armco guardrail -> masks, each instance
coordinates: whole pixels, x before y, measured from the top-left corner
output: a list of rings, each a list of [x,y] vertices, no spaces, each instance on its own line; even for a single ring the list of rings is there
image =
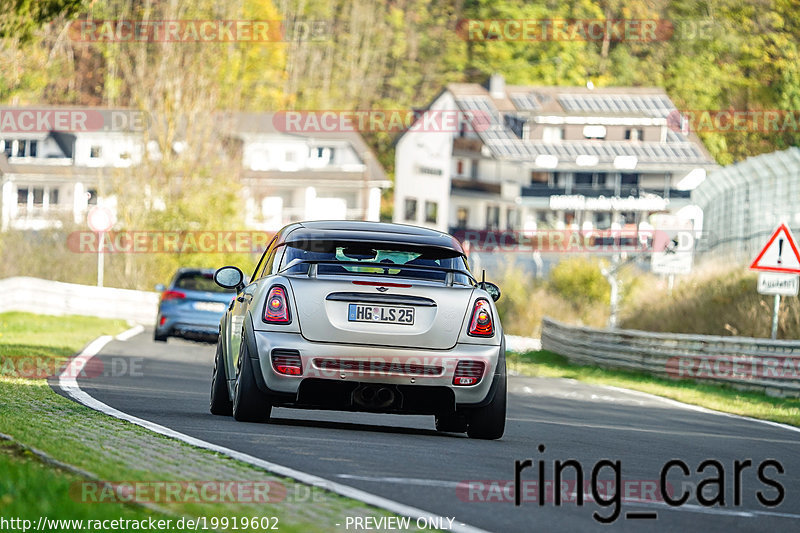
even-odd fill
[[[541,340],[543,349],[560,354],[577,364],[592,365],[618,369],[642,371],[661,376],[725,383],[738,388],[760,390],[774,396],[800,396],[800,340],[774,340],[757,338],[658,333],[633,330],[603,329],[567,325],[545,318],[542,324]]]
[[[59,315],[71,314],[130,320],[142,324],[154,324],[156,318],[159,294],[151,292],[73,284],[28,277],[14,277],[0,280],[0,312],[11,311],[21,311]]]

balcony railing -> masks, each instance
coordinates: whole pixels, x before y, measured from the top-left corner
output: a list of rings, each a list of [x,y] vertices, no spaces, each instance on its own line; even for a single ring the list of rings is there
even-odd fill
[[[521,196],[526,197],[545,197],[563,195],[579,195],[593,198],[602,197],[634,197],[636,198],[648,195],[656,195],[663,198],[672,199],[689,198],[692,191],[680,190],[672,188],[666,190],[662,188],[647,188],[625,185],[620,187],[618,191],[613,188],[603,187],[596,187],[581,185],[576,185],[569,188],[563,187],[553,187],[543,184],[533,184],[521,188]]]

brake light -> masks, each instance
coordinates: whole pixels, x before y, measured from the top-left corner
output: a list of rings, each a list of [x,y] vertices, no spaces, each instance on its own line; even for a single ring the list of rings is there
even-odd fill
[[[468,331],[468,335],[473,336],[489,337],[493,336],[493,324],[490,305],[486,299],[478,299],[474,305],[473,312],[471,317]]]
[[[481,379],[483,375],[485,367],[485,363],[482,361],[476,361],[462,360],[458,362],[454,374],[453,385],[460,386],[469,386],[477,384]]]
[[[286,324],[290,323],[290,317],[285,288],[277,284],[271,288],[266,300],[263,318],[264,322],[275,324]]]
[[[163,326],[167,320],[167,317],[162,315],[159,321],[159,326]]]
[[[162,293],[161,297],[161,301],[164,301],[174,299],[183,299],[186,297],[185,293],[178,291],[171,290],[167,290]]]
[[[271,355],[273,367],[279,374],[294,376],[298,376],[302,374],[302,365],[299,353],[288,350],[275,350]]]
[[[386,287],[409,288],[413,286],[410,284],[397,283],[387,282],[381,282],[363,281],[357,280],[352,282],[353,284],[365,286]]]

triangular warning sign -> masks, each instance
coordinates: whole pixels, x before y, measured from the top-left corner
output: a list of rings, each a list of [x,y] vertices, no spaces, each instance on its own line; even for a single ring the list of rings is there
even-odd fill
[[[750,269],[773,272],[800,273],[800,254],[796,243],[789,229],[785,224],[781,224],[772,235],[765,246],[750,266]]]

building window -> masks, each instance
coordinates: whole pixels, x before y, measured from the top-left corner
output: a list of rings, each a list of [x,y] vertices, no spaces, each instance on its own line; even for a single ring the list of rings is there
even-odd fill
[[[579,172],[574,174],[574,185],[579,186],[592,186],[593,182],[593,173]]]
[[[548,172],[531,171],[531,184],[549,184],[550,173]]]
[[[509,230],[513,230],[517,229],[518,223],[518,210],[511,208],[509,208],[506,213],[506,228]]]
[[[633,128],[629,129],[626,129],[625,134],[625,140],[640,141],[644,140],[644,136],[643,129],[639,128]]]
[[[34,188],[33,191],[33,204],[36,205],[42,205],[43,203],[44,193],[44,189],[42,188]]]
[[[49,204],[51,205],[55,205],[59,203],[59,189],[55,188],[57,189],[51,189],[49,193]]]
[[[478,177],[478,160],[474,158],[471,162],[471,178],[473,179],[477,179]]]
[[[410,221],[416,221],[417,217],[417,200],[413,198],[406,198],[404,204],[404,208],[405,220]]]
[[[463,175],[464,171],[464,161],[460,159],[456,161],[456,174],[460,176]]]
[[[86,194],[87,196],[87,200],[89,205],[96,205],[97,203],[97,193],[96,189],[88,189]]]
[[[425,221],[429,223],[437,223],[438,213],[438,202],[426,201],[425,204]]]
[[[98,145],[95,145],[90,147],[90,158],[100,158],[102,154],[102,147]]]
[[[12,149],[13,141],[8,139],[7,139],[3,141],[3,150],[5,154],[8,158],[12,156]]]
[[[552,126],[545,126],[543,129],[542,140],[545,142],[558,142],[563,140],[565,133],[564,128]]]
[[[466,229],[468,221],[469,216],[469,212],[468,208],[464,207],[457,207],[457,227],[460,229]]]
[[[621,184],[623,185],[638,186],[639,182],[639,173],[622,173],[621,176]]]
[[[36,157],[37,155],[37,150],[38,144],[36,140],[32,140],[30,141],[29,142],[29,156],[32,157]]]
[[[17,189],[18,197],[18,202],[16,202],[20,205],[27,205],[28,197],[28,188],[19,188]]]
[[[295,153],[292,151],[286,151],[284,155],[284,158],[285,162],[294,162],[295,160]]]
[[[499,206],[487,206],[486,217],[486,229],[492,230],[499,229],[500,211]]]
[[[17,143],[16,156],[19,157],[25,157],[26,141],[24,140],[18,140]]]
[[[121,152],[119,155],[120,160],[128,160],[132,157],[131,156],[130,152]]]
[[[324,159],[333,160],[334,148],[328,147],[323,147],[322,146],[314,148],[315,157],[318,159]]]

